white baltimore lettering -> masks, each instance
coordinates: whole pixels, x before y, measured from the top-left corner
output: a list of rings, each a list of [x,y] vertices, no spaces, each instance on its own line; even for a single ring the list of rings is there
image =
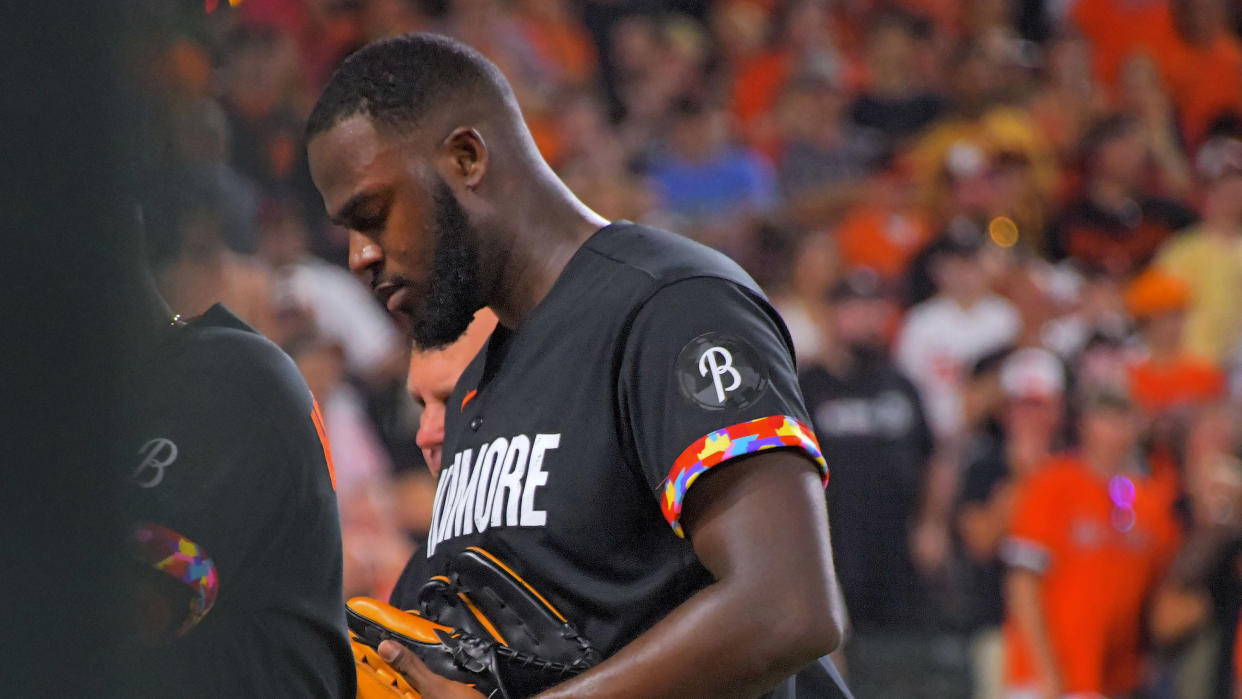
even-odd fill
[[[483,533],[488,527],[497,478],[500,470],[499,463],[508,449],[508,439],[501,437],[491,443],[482,462],[478,478],[479,482],[474,504],[473,519],[476,531]]]
[[[462,535],[468,535],[474,533],[474,522],[473,513],[476,493],[478,486],[482,462],[486,456],[487,449],[485,444],[480,449],[473,468],[470,473],[466,488],[462,494]]]
[[[537,434],[531,452],[528,469],[522,496],[521,526],[546,526],[546,511],[534,509],[535,490],[547,483],[548,473],[542,470],[542,465],[546,452],[559,447],[560,434]]]
[[[530,439],[524,435],[517,435],[510,442],[497,481],[497,486],[492,507],[492,527],[501,526],[501,519],[504,515],[505,526],[517,526],[519,522],[519,503],[523,479],[530,450]]]
[[[468,482],[469,466],[474,450],[468,449],[461,453],[461,463],[457,465],[455,476],[454,488],[451,494],[448,509],[448,527],[440,533],[442,541],[452,537],[460,536],[462,528],[462,518],[464,502],[464,495]]]
[[[504,527],[542,527],[547,525],[547,513],[535,505],[539,489],[548,484],[550,473],[544,470],[544,462],[550,452],[559,448],[561,434],[553,434],[519,435],[508,438],[500,437],[490,442],[455,454],[452,465],[441,471],[434,502],[432,521],[428,537],[427,556],[433,556],[439,545],[450,539]]]

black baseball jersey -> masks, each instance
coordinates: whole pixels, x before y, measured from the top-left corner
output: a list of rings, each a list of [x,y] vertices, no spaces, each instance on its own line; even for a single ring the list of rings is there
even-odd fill
[[[812,365],[801,372],[800,380],[824,457],[833,465],[833,478],[827,489],[837,575],[850,610],[851,624],[859,630],[873,630],[880,627],[907,628],[920,623],[927,609],[926,598],[909,553],[908,533],[917,510],[934,441],[916,388],[886,358],[860,364],[845,375],[835,375],[822,366]]]
[[[275,697],[279,696],[354,697],[355,672],[347,635],[342,597],[342,544],[330,461],[318,408],[292,360],[219,304],[183,328],[169,328],[137,382],[138,408],[127,436],[134,463],[124,465],[138,554],[170,581],[185,584],[191,606],[180,636],[141,655],[139,676],[143,696]]]
[[[414,607],[418,586],[465,546],[483,546],[511,565],[554,603],[605,656],[614,653],[712,581],[681,530],[680,513],[686,492],[700,473],[742,456],[773,448],[799,450],[828,478],[798,387],[791,342],[782,321],[750,277],[726,256],[675,234],[620,221],[595,232],[577,251],[546,297],[515,332],[500,326],[457,383],[446,418],[444,458],[427,545],[408,568],[392,599],[397,606]]]

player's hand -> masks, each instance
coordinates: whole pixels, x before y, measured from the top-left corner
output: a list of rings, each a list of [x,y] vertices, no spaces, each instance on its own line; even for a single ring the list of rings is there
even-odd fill
[[[432,672],[414,653],[394,641],[383,641],[377,649],[378,654],[393,668],[400,672],[411,686],[424,699],[483,699],[484,695],[469,685],[452,681]]]

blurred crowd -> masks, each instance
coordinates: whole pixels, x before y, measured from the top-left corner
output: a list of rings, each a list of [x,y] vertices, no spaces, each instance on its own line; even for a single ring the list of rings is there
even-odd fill
[[[1242,561],[1242,120],[1242,10],[1229,0],[210,0],[188,3],[148,2],[159,38],[133,51],[152,137],[134,163],[145,179],[147,244],[169,304],[189,316],[220,300],[294,357],[323,408],[337,469],[346,551],[346,594],[384,595],[426,532],[433,486],[416,445],[417,410],[404,391],[409,345],[365,289],[344,270],[347,235],[327,221],[308,174],[301,129],[318,90],[343,57],[370,40],[414,30],[448,33],[478,48],[509,75],[541,152],[574,191],[603,216],[663,226],[728,252],[764,286],[791,330],[809,410],[832,470],[828,498],[836,561],[853,624],[843,660],[858,697],[1059,696],[1233,697]]]

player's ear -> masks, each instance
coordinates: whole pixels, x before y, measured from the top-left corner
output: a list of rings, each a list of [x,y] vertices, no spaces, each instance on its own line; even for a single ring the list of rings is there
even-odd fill
[[[454,129],[444,141],[442,151],[448,167],[448,177],[459,182],[467,189],[473,191],[482,180],[488,167],[489,154],[487,146],[479,132],[475,128],[462,126]]]

